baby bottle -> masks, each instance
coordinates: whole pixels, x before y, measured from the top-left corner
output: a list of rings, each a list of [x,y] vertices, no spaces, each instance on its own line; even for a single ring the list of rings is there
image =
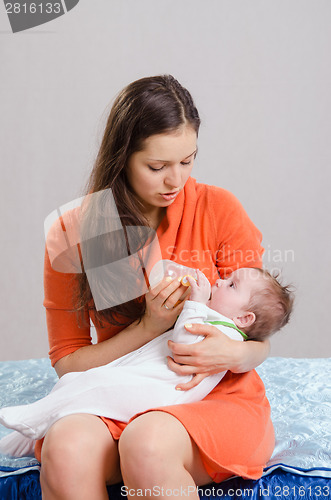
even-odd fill
[[[181,281],[184,286],[189,286],[189,282],[187,280],[187,276],[190,276],[196,280],[197,278],[197,274],[196,269],[190,268],[172,261],[164,259],[157,262],[153,267],[149,275],[149,283],[152,288],[158,284],[163,278],[169,276],[174,279],[182,278]]]

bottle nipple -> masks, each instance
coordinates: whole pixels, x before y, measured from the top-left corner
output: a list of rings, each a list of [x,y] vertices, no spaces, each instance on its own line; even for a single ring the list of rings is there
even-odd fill
[[[197,281],[194,277],[188,274],[189,275],[184,275],[181,279],[181,284],[187,287],[191,286],[190,285],[190,284],[187,278],[189,277],[195,280],[196,281]]]

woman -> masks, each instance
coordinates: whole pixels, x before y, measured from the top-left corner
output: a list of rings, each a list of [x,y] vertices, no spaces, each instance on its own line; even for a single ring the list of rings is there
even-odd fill
[[[153,487],[171,491],[175,497],[179,488],[186,497],[197,498],[195,486],[223,480],[235,474],[250,478],[258,478],[273,450],[274,439],[269,406],[262,383],[254,370],[268,355],[269,342],[237,342],[229,339],[211,326],[196,325],[187,329],[207,336],[200,344],[192,346],[171,343],[173,358],[168,361],[169,367],[177,373],[193,375],[191,382],[181,387],[184,391],[197,384],[208,374],[230,370],[221,383],[202,402],[155,409],[138,416],[127,425],[91,415],[74,415],[63,418],[50,429],[43,442],[36,447],[36,455],[41,458],[41,483],[44,499],[108,499],[106,486],[123,480],[132,497],[139,495],[138,489],[146,490],[146,496],[153,496]],[[156,231],[163,258],[176,261],[189,267],[200,268],[211,282],[238,267],[261,267],[261,236],[233,195],[220,188],[199,184],[190,176],[197,150],[197,138],[200,120],[190,94],[170,75],[142,79],[132,83],[120,93],[111,110],[100,149],[87,191],[92,193],[111,188],[123,226],[148,226]],[[50,358],[59,376],[71,371],[80,371],[105,364],[140,347],[172,326],[183,305],[177,301],[183,294],[183,287],[178,281],[168,282],[164,280],[143,297],[102,311],[97,311],[85,275],[72,276],[53,270],[46,251],[45,266],[45,301],[50,347]],[[98,340],[96,345],[91,345],[89,319],[96,325]],[[80,319],[77,310],[83,311],[84,321]]]

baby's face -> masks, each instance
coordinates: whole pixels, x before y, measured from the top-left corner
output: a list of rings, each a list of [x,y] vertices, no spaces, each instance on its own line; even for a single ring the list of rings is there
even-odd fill
[[[219,278],[211,288],[211,297],[207,304],[207,306],[225,316],[232,319],[238,317],[247,312],[247,307],[251,296],[257,288],[263,286],[263,279],[259,271],[255,269],[246,268],[242,268],[235,271],[227,278],[223,280]]]

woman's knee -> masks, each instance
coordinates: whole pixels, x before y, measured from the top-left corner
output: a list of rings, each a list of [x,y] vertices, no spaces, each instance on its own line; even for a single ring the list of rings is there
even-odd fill
[[[191,439],[185,428],[178,419],[167,413],[158,411],[153,411],[142,415],[131,422],[122,433],[119,443],[119,449],[121,468],[124,481],[128,484],[145,487],[151,484],[161,484],[172,476],[177,476],[180,470],[191,475],[196,484],[208,484],[211,480],[205,469],[197,446]]]
[[[121,480],[117,447],[104,423],[96,417],[89,415],[74,415],[65,417],[54,424],[46,435],[41,452],[41,482],[47,483],[49,487],[58,489],[62,487],[67,491],[68,485],[76,481],[84,480],[87,476],[95,475],[96,480],[108,482],[116,482]]]
[[[84,457],[88,457],[88,453],[91,446],[93,446],[89,433],[81,432],[80,426],[75,425],[76,419],[72,417],[65,417],[54,424],[47,433],[41,451],[41,463],[42,479],[50,484],[54,481],[56,486],[63,484],[84,468]]]
[[[163,413],[155,411],[142,415],[134,420],[126,427],[121,436],[119,443],[119,448],[120,456],[127,456],[128,453],[132,456],[142,456],[153,459],[152,457],[166,452],[164,445],[165,443],[165,439],[163,427]]]
[[[184,427],[172,416],[162,412],[153,411],[143,415],[135,419],[126,427],[121,436],[119,443],[119,447],[120,461],[123,475],[129,476],[132,478],[137,475],[143,479],[146,473],[150,478],[164,474],[166,470],[172,467],[177,467],[184,463],[185,457],[189,453],[182,448],[181,443],[186,440],[188,447],[191,445],[189,437]],[[178,437],[181,432],[185,437]]]

